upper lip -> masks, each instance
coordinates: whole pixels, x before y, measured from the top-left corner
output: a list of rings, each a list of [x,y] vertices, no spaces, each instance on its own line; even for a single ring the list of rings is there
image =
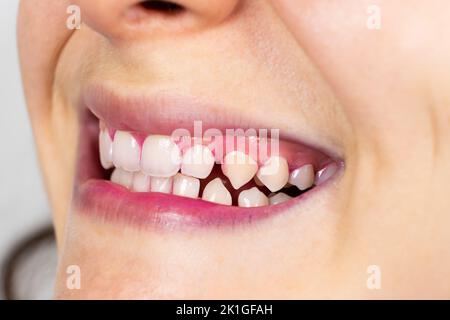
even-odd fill
[[[96,171],[82,168],[94,158],[89,152],[79,152],[79,172],[74,194],[74,203],[80,212],[99,215],[103,218],[122,219],[136,223],[146,223],[150,222],[164,226],[177,224],[226,225],[255,220],[283,211],[298,204],[327,185],[326,183],[287,203],[273,207],[246,208],[230,207],[189,199],[182,199],[173,195],[149,193],[143,194],[134,194],[106,181],[91,179],[101,177],[97,174],[91,175]],[[82,100],[82,107],[89,109],[95,116],[117,130],[123,130],[170,135],[172,131],[181,127],[192,130],[194,120],[202,120],[205,129],[212,127],[222,130],[229,128],[270,128],[260,123],[256,123],[251,119],[244,118],[229,113],[218,104],[207,103],[198,98],[182,96],[165,92],[161,92],[151,95],[120,95],[106,86],[98,85],[90,85],[83,91]],[[282,138],[289,139],[294,134],[281,132]],[[86,147],[87,142],[81,141],[80,148]],[[316,146],[315,150],[326,149],[322,146]]]

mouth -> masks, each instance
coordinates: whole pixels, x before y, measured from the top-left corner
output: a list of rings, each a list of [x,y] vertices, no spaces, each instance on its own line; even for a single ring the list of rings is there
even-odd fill
[[[229,114],[221,108],[192,97],[181,96],[162,92],[150,95],[134,94],[122,95],[104,86],[90,85],[83,92],[80,105],[81,125],[73,202],[77,212],[99,218],[103,221],[122,222],[139,226],[166,227],[174,228],[186,226],[232,226],[251,223],[289,212],[301,213],[302,206],[326,191],[329,184],[340,177],[344,169],[344,161],[322,146],[313,146],[296,137],[280,128],[271,128],[235,114]]]

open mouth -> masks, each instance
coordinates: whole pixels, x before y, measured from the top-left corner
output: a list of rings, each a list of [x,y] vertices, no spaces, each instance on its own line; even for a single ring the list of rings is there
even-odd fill
[[[148,99],[138,96],[122,97],[100,86],[91,86],[84,93],[82,107],[82,127],[80,139],[78,169],[75,185],[74,199],[76,208],[81,212],[107,219],[120,220],[141,225],[177,226],[182,225],[231,225],[253,221],[286,211],[290,208],[306,201],[308,194],[319,192],[343,170],[343,161],[320,150],[283,135],[283,128],[252,128],[249,122],[237,117],[229,117],[221,111],[202,108],[197,101],[175,96],[162,95]]]

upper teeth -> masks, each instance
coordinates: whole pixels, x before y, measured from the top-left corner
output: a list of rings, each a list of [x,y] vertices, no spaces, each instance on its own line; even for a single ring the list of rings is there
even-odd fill
[[[107,128],[102,127],[99,136],[100,163],[106,169],[116,166],[111,176],[111,181],[126,187],[135,192],[152,192],[171,193],[185,197],[198,198],[200,191],[200,179],[205,179],[210,175],[217,160],[222,160],[222,172],[228,179],[234,189],[239,189],[251,181],[259,187],[275,192],[293,185],[302,190],[308,189],[315,184],[320,184],[331,177],[337,169],[337,165],[332,163],[315,174],[313,164],[306,164],[294,170],[290,174],[287,160],[282,156],[270,156],[260,168],[257,161],[243,151],[235,150],[228,153],[221,159],[216,159],[209,147],[200,142],[186,149],[182,152],[180,148],[169,136],[153,135],[147,136],[141,147],[139,142],[130,132],[122,131],[116,131],[112,140]],[[239,192],[238,201],[238,206],[251,207],[282,203],[292,198],[286,194],[282,192],[268,196],[255,187]],[[221,178],[217,177],[209,182],[203,189],[201,197],[204,200],[225,205],[231,205],[233,201],[230,191],[225,186]]]
[[[178,146],[174,143],[170,137],[166,136],[150,135],[145,140],[142,148],[141,165],[143,171],[151,176],[164,177],[169,177],[174,175],[179,171],[181,163],[181,152]]]
[[[278,191],[284,187],[288,181],[289,177],[289,170],[287,162],[283,157],[275,156],[270,157],[258,171],[257,176],[262,183],[272,192]]]
[[[248,155],[243,152],[239,151],[232,151],[225,156],[222,166],[222,170],[224,174],[230,181],[234,189],[238,189],[244,185],[252,179],[258,170],[258,166],[256,161]]]
[[[211,151],[208,147],[201,145],[195,145],[187,150],[184,154],[182,160],[181,169],[181,173],[194,177],[203,179],[207,177],[211,172],[215,163],[215,159]]]

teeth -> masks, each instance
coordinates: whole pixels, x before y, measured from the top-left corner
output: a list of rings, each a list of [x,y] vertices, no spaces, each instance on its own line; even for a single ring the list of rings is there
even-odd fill
[[[172,192],[173,177],[164,178],[156,177],[152,177],[150,181],[150,188],[151,192],[169,193]]]
[[[100,130],[99,137],[99,144],[100,160],[101,164],[104,169],[108,169],[112,167],[113,166],[112,157],[112,141],[108,132],[109,131],[102,129],[104,130]]]
[[[137,172],[136,174],[135,172],[133,179],[132,190],[136,192],[149,192],[150,190],[150,176],[146,175],[145,174],[141,172]]]
[[[239,195],[238,200],[238,205],[241,207],[254,207],[267,206],[269,203],[269,201],[265,194],[261,192],[258,188],[254,187],[253,188],[246,190],[242,191]]]
[[[259,170],[257,174],[258,179],[267,187],[270,191],[275,192],[281,189],[285,186],[288,181],[289,177],[289,171],[288,164],[285,158],[277,156],[273,156],[269,158]]]
[[[318,185],[319,185],[325,182],[331,178],[336,172],[338,169],[338,165],[334,162],[333,162],[317,172],[316,175],[315,180],[315,184]]]
[[[313,166],[311,164],[307,164],[291,172],[289,179],[289,183],[296,186],[297,188],[301,190],[305,190],[311,187],[314,183],[315,175]]]
[[[120,168],[116,168],[113,172],[111,176],[110,180],[115,183],[123,186],[127,188],[131,188],[133,181],[133,173],[131,172],[126,171]]]
[[[199,179],[183,175],[184,174],[176,174],[174,178],[173,185],[173,189],[172,194],[176,195],[193,198],[197,198],[199,194],[200,184],[200,183]]]
[[[139,165],[140,149],[138,144],[136,140],[130,133],[122,131],[116,131],[114,136],[113,147],[113,162],[115,166],[123,169],[129,171],[139,171]]]
[[[244,185],[252,179],[258,170],[258,166],[255,160],[248,155],[240,151],[232,151],[225,156],[222,167],[222,170],[224,174],[230,181],[234,189],[238,189]]]
[[[216,178],[208,183],[203,190],[202,199],[208,201],[225,205],[232,205],[232,198],[230,192],[226,188],[222,182],[221,178]]]
[[[282,203],[291,199],[293,198],[289,196],[284,193],[280,192],[280,193],[275,194],[271,196],[269,196],[269,201],[270,205],[274,205]]]
[[[183,156],[181,168],[181,173],[183,174],[202,179],[206,178],[211,172],[215,162],[215,159],[211,151],[208,147],[201,145],[195,145],[187,150]]]
[[[181,157],[181,153],[177,145],[173,142],[171,138],[167,136],[151,135],[146,138],[143,145],[142,152],[141,166],[143,171],[151,176],[162,177],[169,177],[174,175],[180,170]]]

